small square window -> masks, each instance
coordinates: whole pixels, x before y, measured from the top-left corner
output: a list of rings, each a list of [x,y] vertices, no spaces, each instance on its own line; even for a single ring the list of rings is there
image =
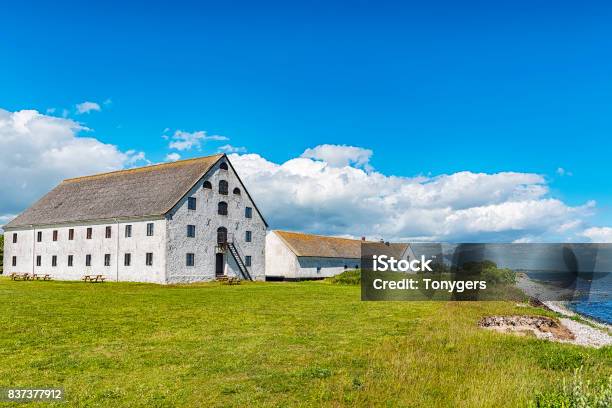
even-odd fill
[[[74,229],[69,229],[68,240],[74,240]]]
[[[104,257],[104,266],[110,266],[111,260],[111,255],[109,254],[105,254]]]
[[[92,237],[93,229],[90,227],[88,227],[86,231],[86,239],[92,239]]]
[[[53,230],[52,236],[52,240],[54,241],[58,241],[58,232],[57,230]]]
[[[250,267],[252,263],[252,257],[247,255],[246,257],[245,255],[245,265],[248,267]]]
[[[248,218],[252,218],[252,207],[246,207],[245,210],[245,217]]]
[[[132,225],[125,225],[125,237],[128,238],[132,237]]]
[[[250,231],[246,231],[245,237],[245,241],[247,242],[251,242],[252,240],[252,232]]]
[[[68,255],[68,262],[67,260],[68,267],[72,267],[73,265],[73,255]]]
[[[196,233],[196,226],[194,225],[187,225],[187,237],[194,238]]]
[[[111,238],[112,232],[112,230],[110,226],[107,226],[105,229],[105,238]]]
[[[17,243],[17,238],[18,240],[17,233],[13,233],[12,237],[12,241],[13,243]]]
[[[14,256],[12,258],[12,266],[15,267],[17,266],[17,258],[18,257]]]
[[[36,258],[36,266],[40,267],[42,262],[42,258],[41,255],[37,255]]]
[[[152,266],[153,264],[153,253],[146,253],[146,266]]]
[[[38,231],[37,234],[37,242],[42,242],[42,231]]]
[[[85,265],[89,267],[90,266],[91,266],[92,257],[91,254],[87,254],[85,258]]]
[[[147,236],[153,236],[154,234],[154,224],[152,223],[147,223]]]
[[[188,209],[191,210],[196,210],[196,198],[194,197],[188,197]]]
[[[129,253],[125,253],[124,256],[124,266],[130,266],[131,264],[131,254]]]
[[[194,266],[195,264],[195,254],[191,253],[187,253],[186,256],[186,266]]]
[[[57,265],[57,257],[58,256],[54,255],[52,257],[52,267],[56,267]]]

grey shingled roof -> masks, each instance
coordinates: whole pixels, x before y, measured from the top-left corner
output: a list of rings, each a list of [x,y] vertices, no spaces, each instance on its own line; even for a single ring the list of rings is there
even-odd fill
[[[297,256],[302,257],[317,257],[340,258],[361,258],[361,241],[359,240],[294,232],[277,230],[274,231]]]
[[[378,255],[385,255],[392,256],[399,259],[409,247],[409,244],[401,243],[391,243],[387,244],[383,243],[319,235],[277,230],[275,232],[285,243],[294,254],[299,257],[316,257],[356,259],[362,257],[362,242],[366,244],[363,249],[369,253],[363,255],[363,256]]]
[[[101,174],[70,179],[65,180],[33,205],[6,225],[5,228],[13,228],[34,225],[44,225],[93,220],[163,215],[170,210],[224,154],[210,156]]]

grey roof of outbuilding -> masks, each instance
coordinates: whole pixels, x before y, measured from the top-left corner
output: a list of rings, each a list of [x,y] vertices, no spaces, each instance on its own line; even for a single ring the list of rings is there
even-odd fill
[[[7,224],[5,228],[56,224],[94,220],[101,220],[164,215],[173,208],[180,199],[225,155],[219,154],[210,156],[125,170],[70,179],[65,180],[28,209]]]
[[[399,259],[406,251],[409,247],[409,244],[403,243],[384,243],[352,239],[295,232],[276,230],[275,232],[285,243],[294,254],[299,257],[314,257],[337,258],[355,259],[376,254],[392,256]]]

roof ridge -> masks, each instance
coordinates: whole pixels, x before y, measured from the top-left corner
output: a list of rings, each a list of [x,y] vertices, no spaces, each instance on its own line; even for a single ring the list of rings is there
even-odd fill
[[[286,233],[304,235],[319,237],[324,238],[339,239],[343,240],[356,241],[360,242],[363,240],[353,238],[349,238],[332,236],[319,234],[314,234],[301,232],[282,230],[274,230],[275,232]]]
[[[69,183],[83,180],[93,178],[95,178],[113,175],[124,174],[150,170],[154,168],[162,167],[171,167],[179,165],[187,164],[189,162],[199,161],[216,157],[221,157],[225,155],[222,152],[217,154],[211,155],[187,159],[172,162],[160,163],[128,169],[124,169],[101,173],[94,174],[85,176],[81,176],[72,178],[64,179],[61,183]]]

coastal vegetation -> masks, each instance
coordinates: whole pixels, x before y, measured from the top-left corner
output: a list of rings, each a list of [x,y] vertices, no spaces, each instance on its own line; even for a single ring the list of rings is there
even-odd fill
[[[358,285],[332,284],[328,281],[289,283],[244,283],[235,287],[211,283],[165,286],[137,283],[86,284],[81,282],[14,281],[0,277],[0,302],[5,306],[0,316],[0,387],[64,387],[68,406],[116,406],[139,407],[200,406],[368,406],[515,407],[550,401],[580,366],[580,380],[596,388],[612,374],[612,347],[595,349],[479,329],[478,322],[487,315],[540,315],[554,317],[552,312],[532,307],[519,306],[514,302],[362,302]],[[340,279],[356,276],[353,270]]]

